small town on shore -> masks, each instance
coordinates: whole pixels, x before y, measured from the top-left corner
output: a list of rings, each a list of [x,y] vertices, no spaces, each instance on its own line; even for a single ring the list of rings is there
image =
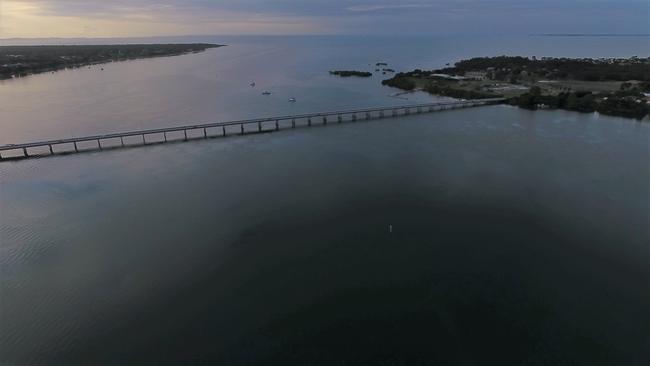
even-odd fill
[[[388,66],[385,62],[377,63],[375,71],[339,70],[330,71],[331,75],[343,77],[361,77],[365,78],[389,73],[393,76],[382,81],[384,85],[404,90],[393,95],[401,95],[416,91],[423,91],[435,95],[463,99],[505,98],[507,103],[528,109],[562,109],[588,113],[598,112],[609,115],[639,119],[643,119],[650,114],[650,58],[641,58],[636,56],[629,58],[569,58],[505,56],[481,57],[458,61],[456,65],[434,70],[425,70],[417,69],[407,72],[394,73],[395,70],[378,66]]]
[[[382,84],[406,90],[422,90],[432,94],[464,99],[474,99],[500,97],[506,97],[509,104],[529,109],[562,109],[588,113],[593,112],[639,119],[643,119],[650,113],[650,58],[633,57],[629,58],[583,58],[577,59],[544,57],[539,59],[524,57],[500,56],[474,58],[457,62],[454,66],[429,71],[417,69],[409,72],[401,72],[388,79],[382,81]]]

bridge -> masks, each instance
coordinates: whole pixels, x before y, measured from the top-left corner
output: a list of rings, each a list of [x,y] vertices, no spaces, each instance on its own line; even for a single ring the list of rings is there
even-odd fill
[[[253,133],[269,132],[287,128],[295,128],[299,126],[311,126],[315,124],[326,125],[330,122],[340,123],[399,116],[489,105],[503,102],[505,98],[488,98],[490,99],[464,100],[445,102],[418,104],[323,112],[222,122],[153,129],[148,129],[99,135],[13,144],[0,145],[0,161],[23,159],[33,157],[40,157],[119,148],[150,145],[175,141],[184,141]]]

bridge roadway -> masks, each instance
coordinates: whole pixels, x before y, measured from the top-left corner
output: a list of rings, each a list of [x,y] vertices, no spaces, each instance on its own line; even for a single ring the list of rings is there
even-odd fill
[[[326,125],[329,117],[336,117],[336,122],[357,121],[360,114],[364,119],[381,118],[386,117],[385,113],[389,113],[391,117],[416,113],[425,113],[453,109],[475,107],[499,103],[505,100],[504,98],[490,98],[473,100],[418,104],[408,105],[312,113],[265,118],[220,122],[164,128],[140,130],[99,135],[52,140],[16,144],[0,145],[0,160],[11,160],[71,153],[126,147],[141,146],[172,141],[187,141],[193,139],[208,138],[238,134],[266,132],[280,129],[280,121],[291,121],[291,128],[295,128],[298,120],[306,121],[307,126],[312,126],[313,119],[321,119],[321,124]],[[125,143],[125,137],[139,136],[138,143]],[[167,135],[176,132],[182,132],[181,138],[169,139]],[[97,142],[91,147],[79,147],[80,142]],[[200,131],[199,136],[188,136],[188,131]],[[258,128],[246,130],[245,126],[250,125]],[[159,140],[151,141],[154,135],[158,135]],[[239,127],[233,134],[232,126]],[[215,128],[221,131],[217,134],[213,133]],[[61,150],[61,145],[66,145],[67,149]],[[274,121],[271,130],[267,126]],[[148,142],[146,136],[151,136]],[[112,139],[113,145],[108,144]],[[59,147],[56,152],[54,147]]]

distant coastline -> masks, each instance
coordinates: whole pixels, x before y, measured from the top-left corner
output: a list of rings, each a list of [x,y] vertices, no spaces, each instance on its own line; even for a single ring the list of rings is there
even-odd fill
[[[81,67],[130,60],[159,57],[172,56],[202,52],[210,48],[221,47],[225,45],[202,43],[194,43],[190,44],[124,44],[102,45],[62,45],[18,46],[0,46],[0,79],[9,79],[47,72],[52,72],[63,69]]]
[[[542,33],[538,34],[529,34],[529,36],[538,37],[650,37],[650,34],[622,34],[602,33],[598,34],[580,33]]]

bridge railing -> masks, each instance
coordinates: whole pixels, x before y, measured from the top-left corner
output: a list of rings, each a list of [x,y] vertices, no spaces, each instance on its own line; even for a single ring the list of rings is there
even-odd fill
[[[66,153],[79,152],[77,144],[81,142],[97,141],[98,149],[102,149],[101,140],[120,139],[122,145],[110,147],[124,147],[124,137],[141,136],[143,144],[146,144],[146,135],[163,134],[165,140],[160,142],[167,142],[167,133],[178,132],[184,132],[184,140],[188,140],[187,131],[198,130],[203,130],[203,138],[214,137],[207,134],[207,128],[222,127],[222,136],[226,135],[226,127],[233,126],[240,126],[240,134],[255,132],[253,131],[245,132],[244,126],[252,124],[258,124],[258,131],[262,131],[262,123],[275,121],[275,130],[279,129],[279,121],[292,120],[292,127],[296,126],[294,121],[307,119],[310,126],[311,119],[321,117],[324,124],[328,123],[326,117],[337,116],[337,122],[342,122],[343,116],[351,116],[353,121],[357,120],[356,114],[365,114],[366,118],[386,117],[382,113],[392,111],[391,116],[399,115],[400,110],[403,114],[410,114],[413,109],[416,113],[429,112],[459,107],[471,107],[502,102],[505,98],[491,98],[474,100],[416,104],[344,110],[331,111],[250,119],[179,126],[163,128],[147,129],[97,135],[31,142],[16,144],[0,145],[0,160],[30,157],[28,148],[48,147],[50,155],[54,155],[53,145],[74,144],[74,151],[65,151]],[[22,150],[22,155],[9,157],[2,156],[1,151]],[[379,116],[372,116],[371,113],[379,113]]]

